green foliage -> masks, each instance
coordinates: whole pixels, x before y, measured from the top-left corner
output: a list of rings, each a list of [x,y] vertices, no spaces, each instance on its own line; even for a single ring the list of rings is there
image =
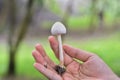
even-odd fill
[[[70,29],[75,30],[81,29],[82,30],[87,30],[90,26],[91,20],[92,20],[90,15],[88,16],[74,17],[75,16],[71,17],[70,18],[68,21],[68,25]],[[98,21],[96,17],[93,18],[95,18],[93,23],[96,25],[97,25]]]
[[[86,29],[89,25],[89,19],[88,21],[87,17],[82,18],[84,17],[70,17],[69,21],[68,19],[68,24],[69,28],[74,29],[83,28],[81,29]]]
[[[62,13],[61,10],[60,6],[59,5],[56,1],[57,0],[45,0],[45,6],[49,7],[47,8],[49,9],[54,13],[58,15],[60,15]]]
[[[36,0],[36,2],[41,8],[44,4],[44,1],[42,0]]]
[[[68,20],[68,27],[71,29],[77,30],[79,29],[84,30],[88,30],[91,26],[92,21],[93,23],[93,25],[98,26],[99,26],[98,22],[99,23],[98,15],[97,13],[101,10],[103,9],[104,13],[104,24],[105,26],[103,27],[112,27],[110,26],[114,24],[115,23],[116,25],[115,21],[116,19],[119,20],[120,11],[119,8],[120,7],[119,4],[119,0],[113,0],[115,1],[111,0],[112,1],[106,0],[107,1],[101,0],[103,1],[99,0],[97,1],[92,3],[91,1],[90,5],[84,6],[82,6],[78,9],[76,10],[79,10],[79,15],[70,16],[70,18]],[[44,3],[44,6],[48,8],[51,12],[55,13],[55,15],[60,16],[62,19],[63,15],[63,12],[61,7],[59,3],[55,0],[36,0],[40,3]],[[47,29],[51,27],[51,22],[44,22],[42,26]]]
[[[43,22],[41,27],[44,29],[49,29],[50,31],[50,29],[54,23],[48,21],[44,21],[46,22]]]

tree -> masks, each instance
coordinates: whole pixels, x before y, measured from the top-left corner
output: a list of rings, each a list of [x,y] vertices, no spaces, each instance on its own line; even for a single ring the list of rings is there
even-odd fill
[[[114,23],[115,23],[115,27],[117,30],[120,26],[119,27],[120,23],[119,24],[120,17],[120,4],[119,6],[120,0],[116,0],[116,11]]]
[[[99,0],[99,3],[100,5],[98,9],[99,9],[98,12],[98,19],[99,21],[98,26],[99,24],[98,28],[100,31],[104,31],[105,27],[104,29],[104,16],[107,3],[107,2],[103,0]]]
[[[98,0],[92,0],[90,10],[90,14],[91,12],[90,17],[91,17],[90,21],[90,25],[89,29],[88,29],[90,33],[93,33],[97,28],[99,31],[103,31],[104,29],[104,14],[106,5],[106,1],[102,0],[104,1]],[[97,23],[98,25],[99,26],[96,25]]]
[[[9,0],[10,19],[9,30],[9,36],[8,40],[9,50],[9,63],[8,72],[8,76],[11,75],[9,76],[14,75],[15,75],[15,56],[19,47],[20,44],[24,38],[26,33],[27,33],[27,32],[29,25],[30,21],[31,23],[32,15],[33,15],[32,8],[34,0],[28,0],[26,9],[27,11],[27,12],[24,19],[22,23],[17,27],[16,26],[16,5],[15,0]],[[15,36],[16,34],[15,32],[16,28],[20,28],[19,29],[19,32],[18,30],[17,36]]]
[[[67,29],[68,25],[67,24],[69,19],[72,12],[73,0],[68,0],[65,12],[64,13],[63,17],[61,21],[62,23],[63,21],[63,23],[66,27]]]
[[[91,1],[90,12],[90,26],[88,30],[89,33],[93,33],[95,30],[95,21],[97,20],[95,20],[97,16],[97,9],[96,8],[97,0],[93,0]]]

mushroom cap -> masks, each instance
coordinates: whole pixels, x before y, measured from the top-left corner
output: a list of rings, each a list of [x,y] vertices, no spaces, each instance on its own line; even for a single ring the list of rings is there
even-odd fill
[[[64,25],[60,22],[55,22],[57,23],[54,23],[51,29],[52,36],[53,35],[57,35],[66,34],[66,29]]]

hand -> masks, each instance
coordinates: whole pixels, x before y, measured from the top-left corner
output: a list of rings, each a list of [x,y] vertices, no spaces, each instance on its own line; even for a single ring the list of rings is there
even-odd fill
[[[64,56],[65,64],[64,64],[66,68],[66,72],[61,76],[58,74],[57,73],[54,68],[55,68],[56,64],[52,61],[50,59],[46,54],[45,50],[43,49],[42,45],[38,44],[36,46],[36,50],[32,52],[34,59],[35,57],[36,63],[34,65],[35,68],[51,80],[119,80],[119,79],[105,63],[96,55],[79,49],[74,48],[70,46],[66,45],[63,46],[64,52]],[[57,57],[59,57],[58,54],[58,43],[54,37],[52,36],[50,36],[49,39],[50,45],[53,51]],[[77,59],[83,62],[84,63],[81,63],[75,60],[76,59]]]

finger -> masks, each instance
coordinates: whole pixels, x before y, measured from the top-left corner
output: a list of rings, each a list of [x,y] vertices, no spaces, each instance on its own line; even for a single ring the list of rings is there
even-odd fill
[[[32,54],[34,58],[37,63],[46,64],[45,60],[44,60],[43,56],[40,55],[38,51],[34,50],[32,53]]]
[[[35,68],[47,77],[52,80],[62,80],[62,79],[58,74],[53,71],[50,70],[46,68],[42,65],[38,63],[35,63],[34,66]]]
[[[51,36],[47,39],[49,39],[49,42],[52,49],[56,56],[59,58],[59,49],[58,51],[59,47],[58,49],[59,46],[57,40],[56,41],[55,37]],[[73,60],[71,57],[64,53],[64,57],[65,65],[66,66],[72,62]]]
[[[38,52],[44,57],[46,56],[46,53],[43,47],[41,46],[43,45],[38,44],[37,43],[35,47]]]
[[[80,60],[84,62],[88,60],[90,57],[94,55],[94,54],[88,52],[75,48],[72,47],[67,45],[64,45],[63,48],[65,52],[66,53],[73,58],[79,59]]]
[[[53,67],[55,67],[55,63],[47,56],[45,51],[43,47],[41,46],[43,45],[37,44],[35,48],[36,48],[36,49],[39,53],[40,55],[41,53],[41,57],[42,55],[45,61],[46,59],[47,64],[48,64]]]
[[[58,46],[59,48],[58,44],[59,45],[57,40],[56,40],[54,36],[49,36],[48,41],[49,39],[50,46],[58,59],[59,57],[59,49]]]
[[[35,50],[32,52],[32,54],[36,62],[41,64],[47,68],[51,70],[54,70],[55,65],[53,64],[48,63],[40,53],[39,55],[39,52]]]

